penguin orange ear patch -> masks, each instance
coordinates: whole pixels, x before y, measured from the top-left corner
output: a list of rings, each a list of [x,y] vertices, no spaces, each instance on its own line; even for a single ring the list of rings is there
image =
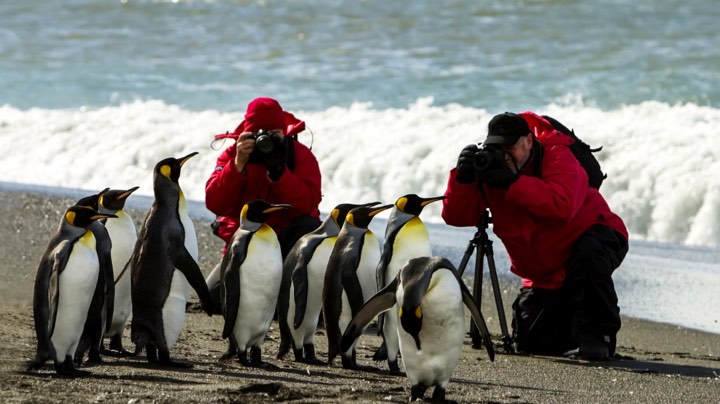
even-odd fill
[[[404,212],[405,207],[408,201],[406,197],[402,197],[397,200],[395,205],[396,205],[399,210]]]
[[[74,212],[67,212],[65,216],[66,221],[70,224],[73,225],[76,217],[76,213]]]
[[[418,306],[415,311],[415,316],[418,318],[422,318],[422,310],[420,306]]]
[[[168,178],[170,178],[171,173],[171,169],[169,165],[164,165],[160,167],[160,173],[164,176]]]

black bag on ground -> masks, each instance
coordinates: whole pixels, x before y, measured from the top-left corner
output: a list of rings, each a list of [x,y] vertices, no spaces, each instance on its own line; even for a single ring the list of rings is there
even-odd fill
[[[546,119],[556,130],[571,137],[576,141],[569,147],[572,152],[578,161],[585,170],[588,176],[589,184],[592,188],[599,189],[607,175],[603,173],[597,158],[592,154],[601,151],[603,146],[596,148],[592,148],[587,144],[577,137],[573,130],[569,129],[564,125],[555,119],[546,115],[541,116]]]

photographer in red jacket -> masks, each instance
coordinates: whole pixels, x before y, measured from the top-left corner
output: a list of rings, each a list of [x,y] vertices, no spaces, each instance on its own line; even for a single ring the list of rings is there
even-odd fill
[[[442,215],[447,224],[455,226],[475,226],[487,208],[491,212],[494,232],[503,243],[509,255],[512,272],[522,277],[523,285],[513,305],[513,336],[518,352],[560,355],[577,348],[581,359],[604,360],[614,354],[617,333],[621,325],[617,297],[611,275],[624,259],[628,249],[628,234],[622,219],[612,212],[598,190],[589,187],[587,174],[568,147],[575,140],[555,130],[547,120],[531,112],[516,114],[507,112],[493,117],[488,126],[488,135],[480,150],[475,144],[464,147],[448,180]]]
[[[239,226],[240,211],[246,202],[255,199],[262,199],[275,204],[290,204],[292,208],[270,215],[266,223],[277,232],[284,257],[301,236],[317,228],[320,224],[318,207],[321,200],[321,174],[317,160],[309,148],[297,141],[296,135],[305,129],[305,123],[283,109],[275,99],[260,97],[250,102],[243,120],[232,134],[217,135],[216,139],[229,138],[237,140],[219,156],[216,166],[206,184],[206,207],[218,216],[213,226],[216,234],[227,243]]]

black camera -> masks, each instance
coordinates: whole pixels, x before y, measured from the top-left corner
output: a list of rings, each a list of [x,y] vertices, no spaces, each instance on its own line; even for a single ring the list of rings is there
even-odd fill
[[[261,130],[260,129],[257,133],[253,134],[251,138],[255,140],[255,149],[253,153],[257,152],[265,155],[270,154],[281,146],[282,139],[279,139],[275,136],[268,132]]]
[[[477,171],[486,171],[491,169],[502,168],[505,164],[505,153],[501,147],[497,145],[482,145],[480,149],[475,154],[473,160],[473,165]]]

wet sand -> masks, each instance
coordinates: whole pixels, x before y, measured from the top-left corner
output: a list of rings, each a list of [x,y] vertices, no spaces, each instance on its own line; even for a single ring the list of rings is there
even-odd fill
[[[358,363],[375,367],[376,371],[353,371],[342,369],[337,359],[334,366],[300,364],[291,360],[292,353],[283,360],[275,359],[280,339],[276,321],[263,346],[263,359],[268,368],[248,368],[236,363],[223,363],[218,360],[227,345],[220,336],[223,321],[219,315],[211,317],[190,309],[182,332],[171,354],[173,358],[190,362],[195,366],[188,370],[164,368],[147,364],[144,356],[133,358],[104,357],[104,364],[81,367],[89,374],[76,378],[56,377],[50,360],[40,371],[26,371],[35,351],[35,336],[32,315],[32,290],[38,263],[65,209],[78,198],[34,192],[19,192],[0,189],[0,368],[0,402],[108,402],[112,403],[175,402],[236,402],[253,403],[287,401],[301,403],[330,402],[407,402],[411,391],[407,377],[389,374],[386,363],[376,363],[370,358],[381,340],[372,333],[366,333],[359,340]],[[706,403],[716,402],[720,396],[720,335],[624,317],[624,325],[618,336],[618,358],[607,362],[589,362],[563,358],[507,354],[502,351],[501,335],[492,300],[483,305],[497,354],[495,362],[490,362],[484,350],[473,350],[467,337],[459,363],[447,390],[447,399],[462,403],[668,402]],[[200,251],[200,267],[206,275],[219,259],[222,242],[211,234],[207,218],[195,219]],[[325,359],[326,348],[325,335],[322,329],[315,335],[319,358]],[[146,212],[129,209],[139,227]],[[125,347],[132,350],[127,326],[124,336]]]

